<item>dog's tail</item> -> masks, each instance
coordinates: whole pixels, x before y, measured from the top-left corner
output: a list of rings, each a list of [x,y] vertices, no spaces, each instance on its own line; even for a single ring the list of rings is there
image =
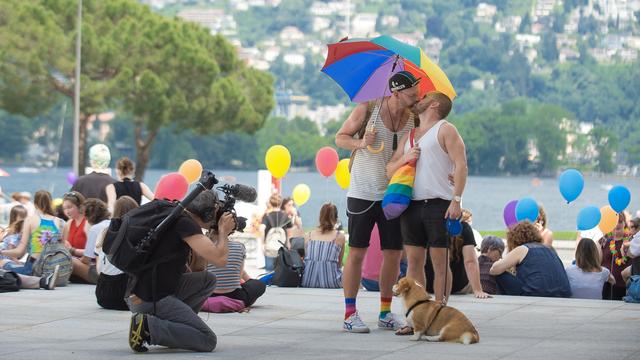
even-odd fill
[[[467,345],[479,342],[479,335],[475,330],[474,332],[466,331],[460,337],[460,342],[466,345]]]

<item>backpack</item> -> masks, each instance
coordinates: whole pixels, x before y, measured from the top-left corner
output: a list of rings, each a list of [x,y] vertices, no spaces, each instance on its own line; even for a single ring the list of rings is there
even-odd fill
[[[19,278],[14,272],[2,270],[0,268],[0,293],[8,292],[12,292],[19,291],[20,287],[20,283]]]
[[[38,277],[47,276],[54,272],[56,266],[59,265],[58,276],[56,282],[56,286],[66,286],[72,273],[73,268],[72,263],[72,257],[68,249],[59,241],[55,242],[49,242],[45,243],[39,256],[39,257],[33,266],[33,275]]]
[[[176,254],[170,254],[161,258],[152,257],[158,244],[158,233],[153,230],[176,208],[177,203],[165,200],[154,200],[128,212],[121,219],[113,218],[104,238],[103,251],[111,264],[126,273],[134,275],[139,274],[159,264],[172,260]]]
[[[302,278],[304,270],[304,264],[297,251],[285,249],[284,247],[280,247],[275,262],[275,268],[271,284],[281,287],[300,287],[302,282]]]
[[[629,281],[629,284],[627,288],[627,295],[622,299],[626,302],[633,303],[640,303],[640,275],[632,275]]]
[[[285,246],[287,238],[286,232],[283,227],[288,221],[281,226],[273,226],[271,218],[267,215],[267,220],[272,227],[270,228],[265,237],[265,256],[270,257],[274,257],[278,256],[279,249],[284,246]]]

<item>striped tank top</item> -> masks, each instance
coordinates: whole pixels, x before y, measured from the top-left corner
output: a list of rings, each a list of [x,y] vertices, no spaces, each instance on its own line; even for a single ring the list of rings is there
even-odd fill
[[[376,149],[380,147],[382,141],[384,141],[384,150],[376,154],[370,152],[366,149],[357,149],[355,154],[351,172],[350,186],[347,195],[348,197],[372,201],[382,201],[389,181],[386,174],[386,166],[393,154],[392,143],[393,145],[393,132],[386,127],[379,116],[381,104],[377,104],[371,114],[370,121],[375,121],[375,128],[377,132],[375,141],[372,146]],[[414,127],[414,116],[412,112],[404,127],[397,132],[397,137],[398,141],[408,132]]]
[[[338,266],[341,247],[336,244],[335,239],[331,241],[313,240],[308,242],[304,261],[305,265],[302,282],[302,287],[311,288],[342,288],[342,271]]]
[[[40,217],[40,222],[37,228],[33,231],[31,235],[30,248],[29,252],[31,255],[36,254],[40,254],[44,245],[49,242],[56,242],[60,241],[61,235],[59,230],[55,223],[54,219],[47,219]]]
[[[228,259],[226,267],[217,267],[212,264],[207,265],[207,270],[216,276],[216,286],[214,292],[217,293],[226,293],[231,292],[240,287],[240,279],[242,267],[244,263],[246,251],[245,246],[241,243],[233,241],[228,242]]]

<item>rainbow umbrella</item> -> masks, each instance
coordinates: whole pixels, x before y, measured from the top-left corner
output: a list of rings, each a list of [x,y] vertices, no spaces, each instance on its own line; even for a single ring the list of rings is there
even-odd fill
[[[328,45],[328,53],[326,61],[321,71],[328,75],[345,91],[352,101],[361,103],[389,95],[388,80],[391,75],[402,70],[408,71],[421,80],[419,86],[419,92],[420,96],[432,91],[438,91],[446,95],[452,100],[456,97],[456,93],[450,81],[444,72],[418,47],[404,43],[390,36],[383,35],[372,39],[344,39],[337,43]]]

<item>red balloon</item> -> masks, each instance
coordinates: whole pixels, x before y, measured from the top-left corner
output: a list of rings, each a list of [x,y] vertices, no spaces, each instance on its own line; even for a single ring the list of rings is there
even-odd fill
[[[181,174],[177,172],[172,172],[161,177],[156,186],[155,194],[155,198],[159,199],[176,200],[182,200],[185,196],[188,190],[189,185],[187,179]]]
[[[334,148],[330,147],[324,147],[317,151],[315,160],[316,168],[323,176],[328,177],[332,175],[335,171],[339,161],[338,153]]]

